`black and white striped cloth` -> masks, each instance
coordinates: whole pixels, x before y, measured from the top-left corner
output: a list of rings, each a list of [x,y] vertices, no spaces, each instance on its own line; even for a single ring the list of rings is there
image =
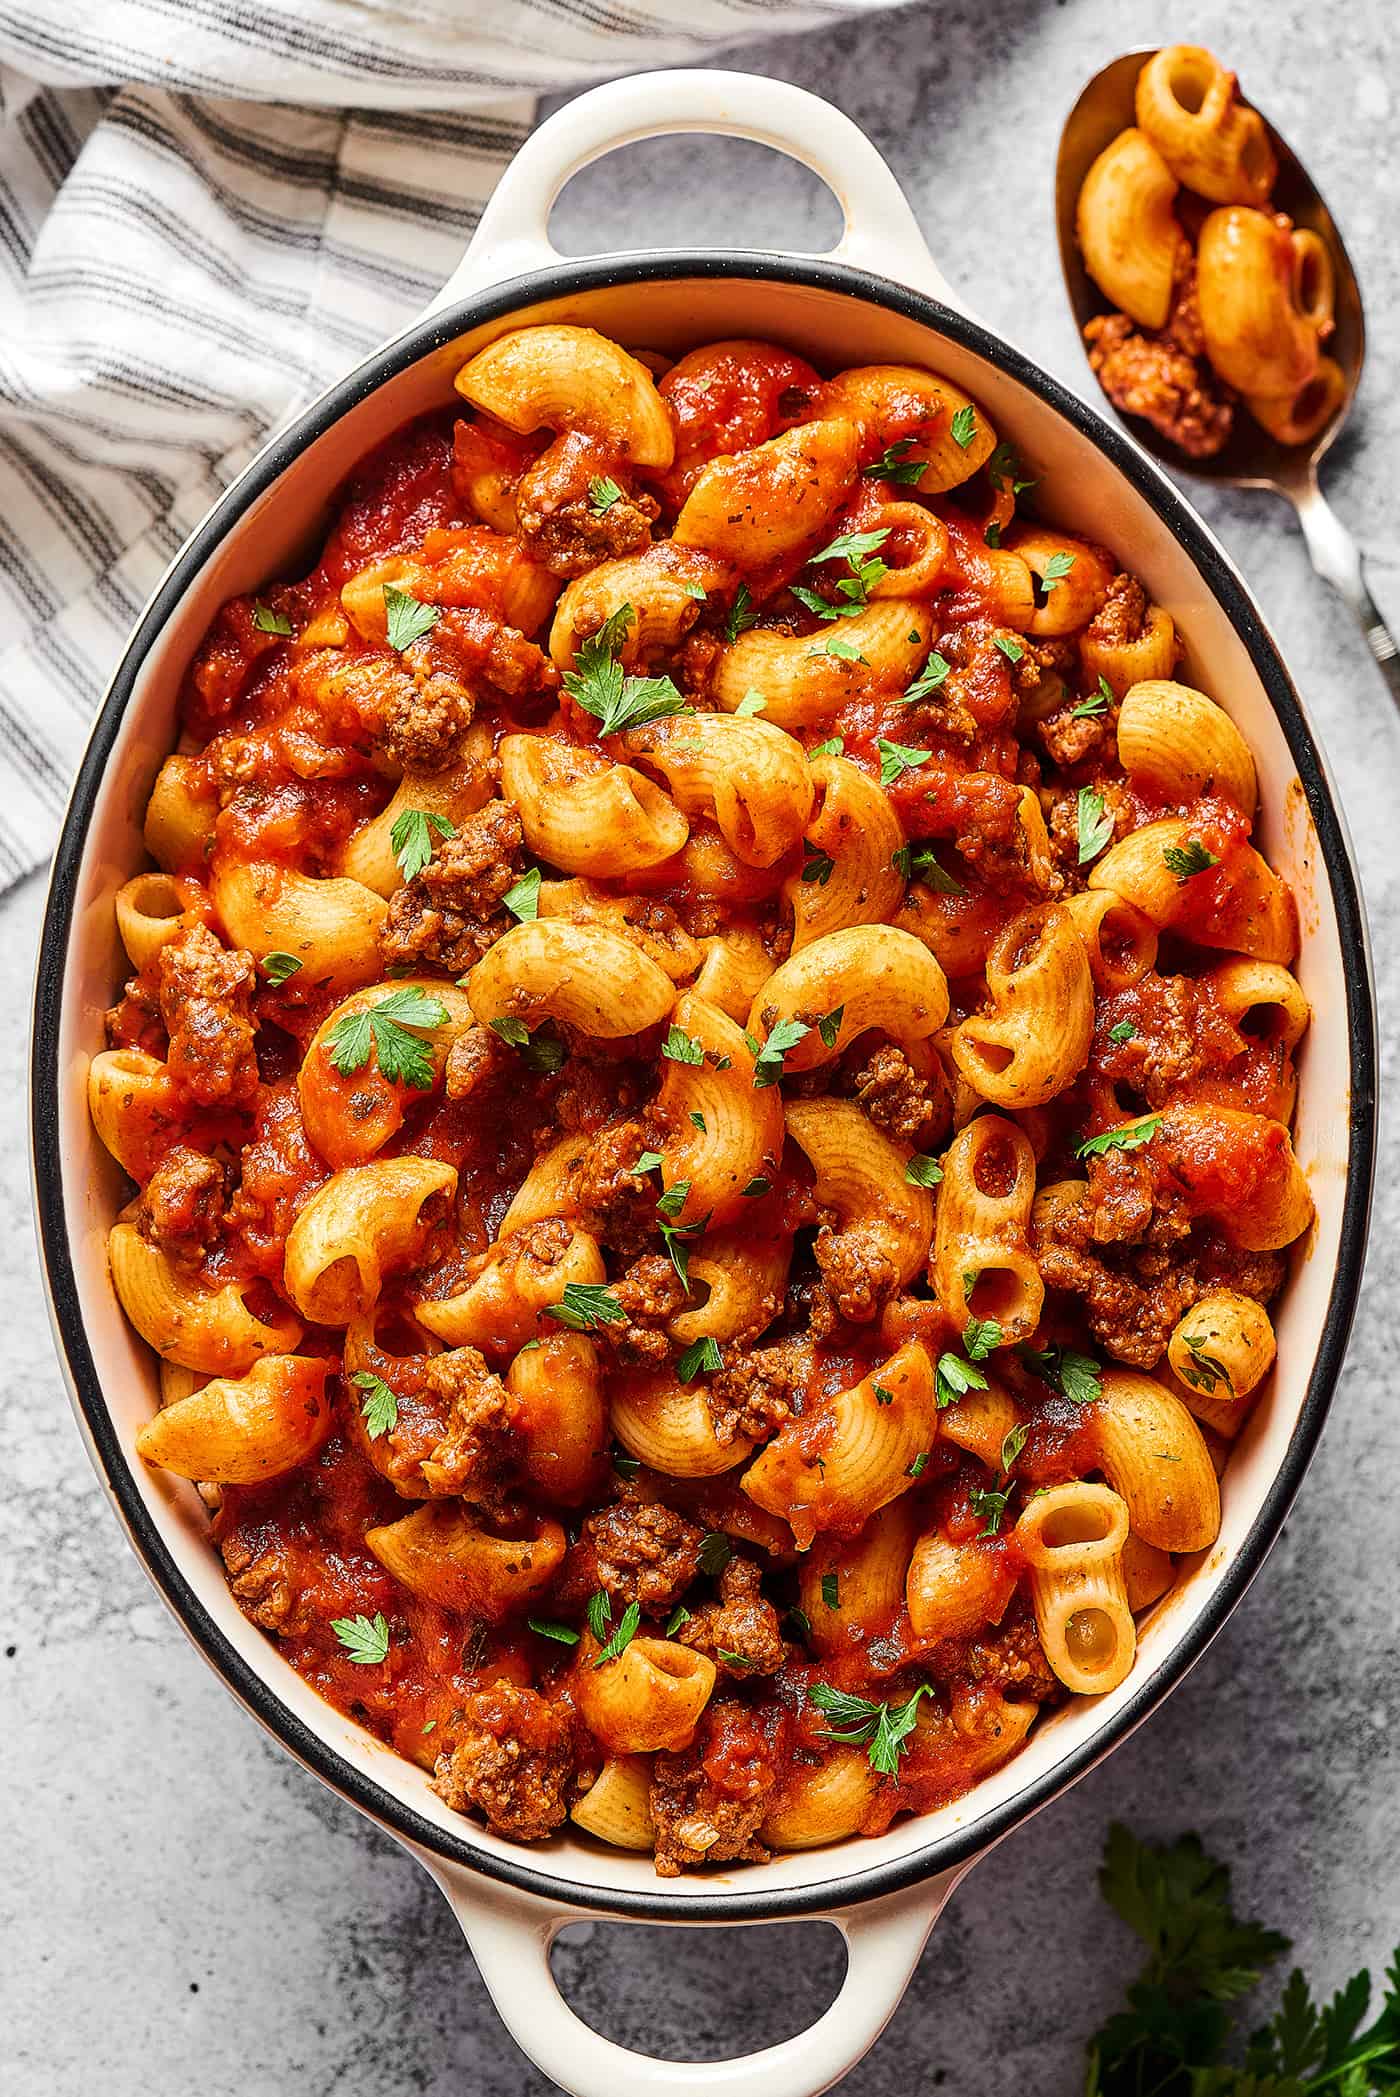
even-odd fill
[[[134,618],[185,536],[274,428],[421,307],[455,264],[501,169],[530,127],[538,93],[646,67],[687,62],[756,37],[871,13],[898,0],[26,0],[0,6],[0,889],[47,860],[93,712]]]

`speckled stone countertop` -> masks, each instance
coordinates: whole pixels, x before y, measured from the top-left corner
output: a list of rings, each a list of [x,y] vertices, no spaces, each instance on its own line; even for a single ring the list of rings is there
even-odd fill
[[[1,905],[0,973],[11,1023],[0,1034],[0,1092],[13,1138],[0,1166],[0,1297],[8,1306],[0,1501],[0,1856],[5,2085],[17,2097],[466,2097],[523,2097],[547,2090],[496,2020],[448,1910],[417,1866],[268,1743],[197,1657],[147,1586],[92,1478],[59,1384],[39,1293],[24,1165],[24,1016],[42,893],[34,881]],[[1232,1863],[1242,1904],[1289,1931],[1322,1986],[1384,1958],[1400,1934],[1400,1712],[1392,1593],[1400,1539],[1400,1376],[1394,1352],[1400,1147],[1386,1124],[1375,1231],[1357,1335],[1321,1449],[1277,1549],[1224,1633],[1174,1698],[1106,1764],[980,1864],[951,1902],[887,2035],[843,2087],[853,2097],[997,2097],[1013,2087],[1053,2097],[1082,2088],[1082,2044],[1131,1971],[1134,1947],[1097,1901],[1093,1871],[1110,1818],[1162,1835],[1191,1826]],[[829,94],[870,132],[901,178],[944,266],[978,310],[1075,387],[1089,382],[1060,293],[1048,202],[1058,124],[1086,74],[1122,48],[1172,32],[1210,43],[1233,64],[1322,181],[1364,278],[1372,358],[1357,414],[1325,477],[1338,508],[1369,550],[1375,594],[1400,621],[1400,291],[1394,262],[1400,167],[1392,145],[1400,89],[1389,0],[1203,0],[1171,20],[1143,0],[949,0],[832,35],[766,44],[735,61]],[[1288,513],[1268,496],[1196,497],[1253,584],[1324,738],[1360,857],[1379,974],[1383,1042],[1397,1009],[1399,722],[1350,618],[1313,576]],[[577,1926],[555,1954],[563,1985],[586,2018],[617,2039],[685,2058],[770,2044],[812,2019],[835,1989],[841,1958],[830,1929],[795,1923],[741,1934]],[[580,178],[560,207],[555,232],[574,251],[684,240],[822,247],[835,231],[832,201],[808,176],[756,149],[692,141],[637,148]]]

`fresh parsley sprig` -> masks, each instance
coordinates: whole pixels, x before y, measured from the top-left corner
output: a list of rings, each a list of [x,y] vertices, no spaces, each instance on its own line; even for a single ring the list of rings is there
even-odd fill
[[[577,646],[574,667],[563,674],[564,687],[577,704],[599,722],[599,734],[605,737],[689,710],[684,698],[669,677],[637,677],[625,673],[618,657],[637,615],[630,603],[619,606],[596,632]]]
[[[605,1285],[568,1282],[559,1302],[546,1308],[546,1314],[571,1330],[583,1332],[595,1330],[604,1325],[627,1323],[627,1314],[613,1291]]]
[[[1077,1147],[1076,1156],[1081,1159],[1106,1154],[1113,1150],[1135,1151],[1150,1141],[1160,1127],[1163,1117],[1162,1113],[1152,1113],[1119,1127],[1109,1129],[1087,1139]]]
[[[343,1075],[354,1075],[367,1064],[372,1047],[382,1076],[390,1083],[401,1083],[418,1090],[430,1090],[434,1081],[434,1061],[431,1047],[414,1029],[431,1030],[445,1025],[449,1015],[441,1002],[417,988],[405,987],[376,1002],[344,1015],[331,1030],[327,1048],[332,1066]]]
[[[1218,856],[1209,850],[1200,839],[1192,837],[1183,846],[1165,846],[1161,852],[1164,863],[1180,885],[1219,863]]]
[[[811,1685],[810,1701],[835,1723],[822,1731],[826,1738],[847,1744],[867,1745],[870,1766],[882,1775],[897,1776],[900,1759],[907,1751],[922,1697],[932,1694],[931,1685],[923,1684],[899,1707],[888,1701],[875,1702],[820,1682]]]
[[[332,1619],[330,1627],[352,1662],[360,1666],[379,1665],[387,1658],[390,1640],[388,1624],[382,1612],[378,1612],[372,1620],[361,1613],[352,1618]]]
[[[393,823],[390,833],[391,843],[403,882],[413,882],[431,860],[433,851],[433,834],[444,840],[456,835],[455,825],[447,816],[435,811],[409,807],[402,810]]]
[[[392,1388],[379,1376],[367,1370],[360,1370],[352,1373],[351,1382],[365,1394],[361,1402],[361,1412],[370,1440],[377,1440],[398,1426],[398,1399]]]
[[[382,591],[386,615],[386,636],[389,647],[401,653],[432,630],[443,616],[440,607],[423,603],[409,593],[391,584],[385,584]]]

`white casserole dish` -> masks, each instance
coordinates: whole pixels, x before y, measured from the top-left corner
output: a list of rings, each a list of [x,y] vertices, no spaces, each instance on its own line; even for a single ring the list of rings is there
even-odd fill
[[[1357,1291],[1368,1215],[1375,1127],[1374,1008],[1364,921],[1344,831],[1301,704],[1243,583],[1220,548],[1143,451],[970,318],[938,273],[890,171],[849,119],[796,88],[753,76],[678,71],[612,84],[575,101],[536,132],[503,179],[462,265],[427,314],[316,403],[244,471],[176,559],[136,629],[93,732],[58,849],[40,957],[34,1029],[33,1140],[41,1245],[59,1351],[93,1460],[152,1579],[233,1692],[290,1751],[418,1856],[451,1901],[503,2019],[531,2058],[575,2097],[685,2091],[811,2097],[861,2058],[895,2007],[941,1906],[972,1861],[1122,1740],[1197,1659],[1264,1559],[1310,1456],[1341,1364]],[[1302,1063],[1296,1145],[1317,1199],[1317,1222],[1279,1307],[1276,1385],[1242,1436],[1226,1477],[1221,1535],[1145,1622],[1134,1673],[1105,1698],[1074,1702],[1037,1728],[1024,1750],[964,1800],[869,1839],[671,1882],[655,1879],[650,1860],[566,1836],[526,1849],[454,1815],[430,1792],[427,1777],[319,1699],[240,1612],[226,1588],[195,1489],[133,1459],[134,1432],[156,1406],[155,1362],[123,1317],[108,1280],[104,1240],[123,1189],[86,1116],[85,1073],[123,969],[111,908],[114,889],[142,866],[141,817],[156,767],[173,743],[182,670],[221,602],[295,566],[317,539],[332,491],[366,451],[406,420],[452,399],[451,376],[467,355],[510,326],[562,318],[671,355],[718,337],[756,334],[788,345],[826,369],[884,360],[929,365],[970,392],[1035,468],[1054,519],[1114,548],[1172,615],[1188,646],[1184,676],[1223,702],[1258,758],[1264,850],[1297,890],[1304,938],[1298,972],[1315,1012]],[[842,1927],[850,1961],[837,2001],[806,2033],[738,2061],[684,2065],[635,2055],[595,2034],[568,2010],[549,1975],[548,1942],[563,1921],[610,1915],[670,1923],[732,1923],[819,1914]],[[823,258],[676,251],[564,262],[547,244],[547,212],[569,176],[614,145],[685,129],[758,139],[808,164],[837,192],[847,226],[837,250]]]

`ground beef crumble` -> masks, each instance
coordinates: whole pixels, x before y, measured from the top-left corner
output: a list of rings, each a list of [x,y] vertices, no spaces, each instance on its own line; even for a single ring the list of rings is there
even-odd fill
[[[778,1611],[761,1594],[761,1568],[751,1560],[737,1556],[731,1558],[719,1577],[720,1600],[701,1604],[676,1634],[678,1641],[711,1657],[721,1676],[736,1680],[773,1673],[784,1664],[786,1649],[780,1633]]]
[[[429,1358],[423,1375],[426,1393],[442,1402],[446,1416],[445,1432],[421,1468],[424,1480],[435,1495],[466,1494],[479,1499],[498,1486],[512,1452],[513,1401],[505,1386],[476,1349],[466,1345]]]
[[[609,482],[617,489],[617,461],[585,432],[563,432],[520,478],[515,495],[519,537],[550,572],[559,577],[575,577],[605,561],[640,551],[650,543],[652,521],[660,514],[656,498],[624,488],[600,509],[596,499],[597,484]]]
[[[812,1348],[806,1340],[791,1338],[746,1353],[716,1373],[704,1388],[718,1443],[726,1446],[738,1436],[751,1441],[767,1440],[790,1415],[795,1395],[804,1389],[812,1366]]]
[[[523,863],[523,827],[513,806],[495,799],[480,810],[463,818],[453,835],[436,844],[433,857],[415,878],[394,892],[379,943],[386,966],[434,965],[456,975],[470,969],[511,924],[501,900],[518,879]]]
[[[178,1143],[164,1154],[141,1194],[135,1219],[142,1236],[179,1266],[195,1266],[220,1236],[223,1223],[226,1175],[216,1160]]]
[[[686,1290],[670,1258],[656,1253],[642,1255],[612,1284],[613,1294],[625,1314],[625,1321],[602,1326],[600,1335],[610,1343],[621,1361],[663,1367],[669,1363],[675,1350],[664,1328],[686,1303]]]
[[[872,1122],[895,1138],[926,1150],[948,1134],[951,1124],[951,1100],[946,1083],[916,1074],[903,1050],[887,1042],[877,1048],[855,1076],[855,1097]]]
[[[226,949],[204,925],[194,925],[160,948],[156,961],[159,1010],[168,1035],[167,1069],[183,1093],[198,1106],[247,1105],[255,1098],[259,1079],[251,1001],[257,978],[253,956],[243,951]]]
[[[650,1790],[650,1808],[656,1831],[655,1867],[659,1876],[677,1876],[686,1866],[738,1860],[764,1862],[769,1854],[756,1838],[773,1793],[777,1771],[755,1717],[746,1707],[727,1698],[712,1698],[703,1715],[695,1743],[685,1751],[655,1755]],[[748,1754],[736,1755],[729,1744],[734,1738],[748,1745]]]
[[[453,1811],[477,1807],[497,1831],[522,1841],[542,1840],[567,1818],[569,1785],[575,1766],[573,1727],[568,1714],[536,1691],[500,1680],[472,1694],[459,1722],[453,1721],[453,1746],[438,1758],[431,1785]]]
[[[678,1512],[656,1501],[621,1500],[586,1519],[582,1543],[593,1555],[598,1587],[625,1604],[635,1601],[650,1615],[671,1609],[697,1575],[703,1532]]]

